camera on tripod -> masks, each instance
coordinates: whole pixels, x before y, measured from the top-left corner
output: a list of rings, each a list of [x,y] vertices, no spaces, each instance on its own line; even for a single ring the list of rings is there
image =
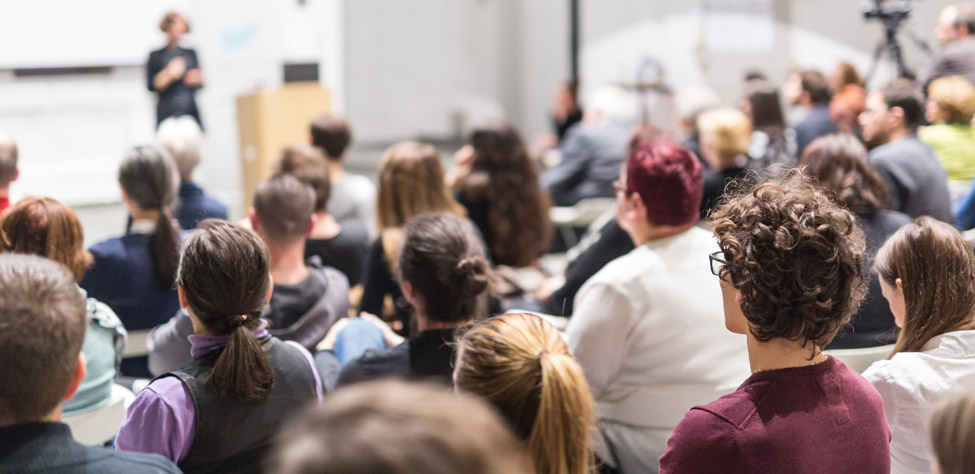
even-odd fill
[[[897,24],[907,18],[912,10],[912,5],[910,0],[875,0],[864,4],[862,11],[865,20],[876,19],[880,20],[886,24]]]

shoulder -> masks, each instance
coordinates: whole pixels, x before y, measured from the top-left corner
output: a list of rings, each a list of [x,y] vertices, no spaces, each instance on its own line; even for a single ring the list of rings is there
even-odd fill
[[[661,473],[734,471],[740,456],[736,440],[736,427],[725,418],[708,409],[714,402],[708,406],[691,408],[677,425],[667,443],[666,451],[660,460]]]
[[[147,473],[178,473],[182,472],[171,461],[160,455],[156,454],[120,451],[112,451],[102,448],[90,448],[105,452],[101,458],[91,464],[93,472],[134,474]]]
[[[102,258],[111,258],[115,256],[123,255],[125,252],[126,246],[121,237],[112,238],[96,243],[89,248],[89,252],[97,259]]]
[[[338,385],[344,385],[355,382],[387,376],[407,376],[409,372],[409,341],[405,341],[401,344],[392,348],[382,349],[368,349],[358,358],[344,364],[338,379]]]

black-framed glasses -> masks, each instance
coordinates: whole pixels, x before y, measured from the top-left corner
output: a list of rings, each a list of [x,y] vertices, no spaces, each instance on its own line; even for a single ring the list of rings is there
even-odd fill
[[[720,270],[725,266],[727,262],[722,258],[724,252],[718,251],[713,253],[709,254],[710,267],[712,274],[716,276],[720,276]]]

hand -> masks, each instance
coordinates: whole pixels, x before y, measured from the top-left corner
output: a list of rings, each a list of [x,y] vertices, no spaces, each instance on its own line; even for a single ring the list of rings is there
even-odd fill
[[[342,331],[349,323],[349,318],[342,318],[335,322],[323,339],[316,347],[317,351],[328,350],[333,350],[338,333]]]
[[[361,312],[359,316],[360,318],[375,325],[381,330],[386,341],[387,347],[393,347],[402,343],[406,339],[397,334],[390,325],[375,315],[365,312]]]
[[[185,60],[181,57],[175,57],[167,64],[166,69],[168,73],[174,80],[182,78],[182,77],[186,70],[186,65]]]
[[[202,84],[202,76],[201,72],[199,68],[194,68],[186,71],[183,81],[188,85],[194,87],[200,87]]]

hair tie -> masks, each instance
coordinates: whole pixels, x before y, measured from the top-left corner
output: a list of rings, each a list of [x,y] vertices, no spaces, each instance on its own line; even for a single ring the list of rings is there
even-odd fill
[[[230,324],[231,327],[237,327],[243,325],[247,321],[248,317],[247,315],[235,315],[231,317]]]

